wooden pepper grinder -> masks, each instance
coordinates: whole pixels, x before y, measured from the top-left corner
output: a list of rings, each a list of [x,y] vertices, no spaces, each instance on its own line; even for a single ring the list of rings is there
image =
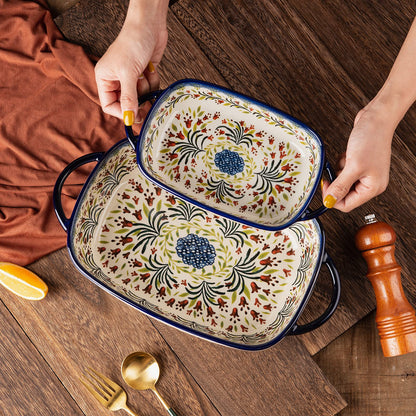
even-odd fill
[[[401,268],[397,263],[394,256],[396,235],[392,227],[385,223],[377,221],[374,214],[365,216],[366,224],[358,230],[355,240],[356,246],[361,252],[368,265],[368,272],[367,276],[371,283],[375,293],[377,306],[376,319],[383,353],[386,358],[416,351],[416,320],[415,311],[406,298],[401,282]]]

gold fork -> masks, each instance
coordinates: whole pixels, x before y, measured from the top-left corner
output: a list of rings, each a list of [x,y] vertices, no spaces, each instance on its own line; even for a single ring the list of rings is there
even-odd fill
[[[131,410],[127,404],[127,395],[123,388],[105,376],[90,368],[86,368],[84,376],[80,380],[95,398],[106,408],[112,411],[123,409],[132,416],[140,416]]]

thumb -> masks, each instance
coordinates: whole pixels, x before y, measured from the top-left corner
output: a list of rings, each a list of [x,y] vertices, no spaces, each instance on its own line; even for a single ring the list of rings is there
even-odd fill
[[[138,103],[137,84],[137,80],[135,76],[130,74],[130,76],[128,75],[124,78],[120,80],[120,105],[124,123],[127,125],[132,125],[137,117],[138,111]]]
[[[337,202],[345,198],[350,191],[355,182],[359,179],[353,172],[350,172],[344,168],[339,175],[327,188],[323,190],[323,203],[325,207],[329,208],[333,208]]]

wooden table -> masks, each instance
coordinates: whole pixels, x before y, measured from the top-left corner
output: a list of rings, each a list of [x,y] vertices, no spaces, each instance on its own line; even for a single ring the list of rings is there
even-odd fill
[[[50,287],[50,294],[40,303],[29,303],[4,291],[0,292],[0,313],[2,318],[0,404],[5,415],[104,415],[108,412],[101,408],[80,383],[78,377],[85,366],[90,366],[108,375],[121,384],[120,365],[124,356],[135,350],[149,351],[159,358],[162,368],[159,390],[180,415],[334,415],[347,405],[311,357],[373,309],[374,299],[370,285],[364,278],[366,267],[354,245],[353,238],[366,213],[372,212],[395,227],[401,249],[396,256],[403,267],[403,280],[410,302],[416,304],[416,285],[411,273],[416,267],[414,225],[416,179],[407,172],[414,172],[416,143],[411,141],[416,120],[414,108],[401,124],[394,138],[391,181],[387,192],[349,215],[331,211],[322,218],[327,237],[327,249],[336,262],[344,285],[339,309],[328,323],[312,333],[297,337],[288,337],[272,348],[259,352],[237,351],[190,336],[149,318],[117,300],[88,281],[73,266],[65,249],[55,252],[29,267],[43,277]],[[356,112],[373,97],[385,79],[416,12],[409,1],[396,10],[388,2],[332,1],[309,0],[308,4],[294,0],[283,2],[269,0],[237,1],[199,0],[181,0],[171,8],[168,16],[169,44],[160,69],[163,87],[180,78],[197,78],[223,85],[268,103],[289,113],[308,124],[323,137],[329,160],[335,163],[336,155],[344,149]],[[120,29],[126,8],[125,1],[81,1],[55,19],[67,39],[81,44],[96,55],[101,55]],[[329,279],[324,271],[300,322],[307,322],[320,314],[329,299]],[[164,414],[152,392],[140,393],[129,390],[130,403],[143,415]]]

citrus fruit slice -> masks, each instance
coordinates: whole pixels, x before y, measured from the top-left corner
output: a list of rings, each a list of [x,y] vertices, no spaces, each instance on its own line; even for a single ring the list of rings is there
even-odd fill
[[[10,263],[4,262],[0,262],[0,283],[15,294],[26,299],[33,300],[40,300],[44,298],[48,291],[48,287],[42,279],[26,268]]]

